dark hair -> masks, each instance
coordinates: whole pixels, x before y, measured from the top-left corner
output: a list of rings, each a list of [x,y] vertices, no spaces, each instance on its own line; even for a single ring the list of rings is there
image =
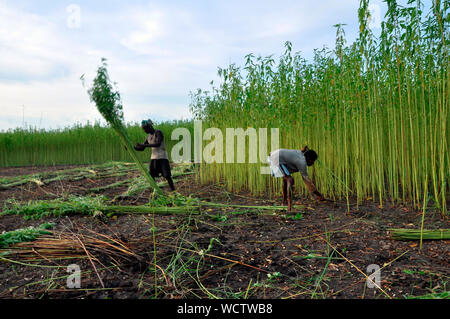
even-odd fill
[[[141,122],[141,126],[143,127],[147,127],[148,125],[148,127],[153,126],[153,124],[152,120],[148,119],[149,120],[144,120]]]
[[[313,150],[309,150],[304,153],[305,158],[307,158],[313,161],[317,160],[318,156],[316,152]]]

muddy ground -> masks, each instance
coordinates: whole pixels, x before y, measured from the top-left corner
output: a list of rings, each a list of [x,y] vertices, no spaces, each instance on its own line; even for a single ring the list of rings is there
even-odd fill
[[[56,259],[39,254],[26,260],[12,255],[0,261],[0,298],[41,298],[45,299],[88,298],[136,299],[141,298],[271,298],[324,298],[328,299],[375,298],[448,297],[449,265],[449,240],[424,241],[421,250],[417,241],[391,241],[387,229],[392,228],[419,228],[422,213],[408,206],[386,203],[381,209],[378,203],[369,201],[358,206],[353,202],[348,213],[346,201],[319,203],[309,199],[298,199],[295,204],[302,206],[289,215],[286,211],[258,211],[239,208],[203,208],[201,212],[159,216],[147,215],[123,215],[94,217],[77,215],[29,220],[17,215],[0,216],[0,233],[48,222],[55,222],[55,231],[72,235],[88,233],[106,235],[119,241],[135,254],[128,258],[92,251],[83,256]],[[11,198],[21,201],[61,198],[70,194],[84,196],[91,194],[91,188],[107,185],[122,179],[140,175],[136,170],[124,176],[99,179],[87,178],[76,181],[57,181],[42,185],[31,183],[0,190],[0,208]],[[200,185],[193,174],[177,180],[176,185],[178,193],[213,202],[244,205],[280,205],[280,198],[257,198],[246,192],[231,194],[220,185]],[[425,229],[449,228],[449,220],[443,220],[438,212],[430,208],[425,217]],[[67,167],[47,168],[0,168],[0,176],[15,176],[51,170],[59,170]],[[81,271],[81,288],[67,288],[67,265],[77,264]],[[137,196],[116,200],[115,205],[141,205],[146,203],[151,192],[147,191]],[[367,287],[365,274],[370,274],[369,265],[380,268],[380,287]],[[119,186],[100,193],[111,199],[125,191],[127,186]]]

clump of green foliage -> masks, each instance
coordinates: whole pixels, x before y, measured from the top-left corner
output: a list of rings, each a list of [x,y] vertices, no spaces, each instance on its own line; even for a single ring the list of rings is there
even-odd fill
[[[166,196],[158,197],[155,198],[150,201],[150,205],[154,207],[181,207],[186,206],[190,207],[199,206],[200,202],[201,201],[197,198],[191,197],[192,196],[186,197],[176,192]]]
[[[56,217],[79,214],[96,217],[105,216],[112,216],[116,214],[178,214],[189,213],[199,210],[198,199],[187,197],[177,193],[166,196],[161,196],[155,197],[150,201],[150,205],[134,206],[108,205],[107,198],[103,196],[92,196],[80,197],[71,195],[67,198],[60,198],[53,200],[38,200],[21,203],[13,199],[6,201],[5,206],[1,214],[4,215],[22,215],[27,220],[31,219],[34,220],[46,217]]]
[[[93,85],[88,91],[90,97],[92,102],[95,102],[98,110],[108,123],[115,129],[122,129],[123,127],[124,116],[120,93],[114,90],[115,83],[111,84],[108,73],[106,59],[102,57],[102,65],[98,69],[97,76],[94,80]]]
[[[73,214],[84,214],[93,216],[101,207],[105,206],[105,198],[102,196],[90,197],[92,196],[83,197],[71,196],[67,199],[60,198],[53,200],[44,200],[30,201],[26,203],[20,203],[13,199],[8,200],[2,213],[5,215],[23,215],[25,219],[39,219],[45,217],[58,217]]]
[[[18,243],[24,242],[33,241],[39,236],[52,233],[47,230],[54,228],[54,223],[45,223],[37,227],[33,227],[31,226],[27,228],[14,230],[9,232],[4,232],[0,234],[0,248],[5,248],[9,247]]]
[[[50,170],[31,174],[11,176],[0,178],[0,189],[6,189],[23,185],[29,183],[34,183],[40,186],[53,182],[65,180],[70,181],[76,181],[88,178],[96,178],[115,177],[127,175],[129,172],[137,170],[134,163],[107,162],[100,165],[94,165],[86,167],[80,167],[58,170]]]

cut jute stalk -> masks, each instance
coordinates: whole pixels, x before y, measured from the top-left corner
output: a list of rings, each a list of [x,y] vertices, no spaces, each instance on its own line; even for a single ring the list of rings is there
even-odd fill
[[[450,229],[423,230],[419,229],[388,229],[389,234],[391,239],[396,240],[420,240],[422,235],[422,240],[446,240],[450,239]]]
[[[160,215],[181,214],[199,212],[199,207],[197,206],[168,207],[162,207],[140,206],[106,206],[102,207],[99,207],[99,211],[106,213],[126,215],[124,214],[155,214]]]
[[[244,205],[228,204],[224,204],[208,202],[202,202],[201,201],[200,206],[221,207],[238,208],[262,210],[286,210],[288,206],[260,206],[256,205],[252,206],[253,205]],[[301,206],[295,206],[292,208],[297,209],[302,209],[305,207]]]

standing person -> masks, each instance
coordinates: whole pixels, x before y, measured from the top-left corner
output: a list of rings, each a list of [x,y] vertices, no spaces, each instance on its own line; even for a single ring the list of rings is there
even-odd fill
[[[313,150],[309,150],[306,145],[301,151],[297,150],[281,149],[275,151],[271,153],[268,159],[271,168],[272,176],[277,177],[283,177],[283,200],[282,205],[288,205],[288,210],[290,213],[292,206],[292,196],[294,181],[292,174],[298,172],[302,175],[303,180],[309,192],[317,197],[319,201],[325,201],[325,198],[317,190],[307,173],[307,166],[312,166],[318,157],[317,153]]]
[[[174,191],[175,189],[173,181],[171,175],[171,171],[167,153],[163,133],[159,130],[154,130],[153,123],[150,119],[142,121],[141,126],[144,132],[148,134],[143,144],[139,143],[135,145],[135,150],[140,151],[144,151],[147,147],[152,149],[151,159],[149,168],[151,177],[155,179],[161,175],[166,179],[168,183],[171,190]]]

